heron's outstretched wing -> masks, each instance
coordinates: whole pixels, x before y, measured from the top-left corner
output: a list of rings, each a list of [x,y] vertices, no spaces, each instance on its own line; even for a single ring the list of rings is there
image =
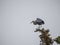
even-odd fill
[[[39,23],[45,24],[43,20],[39,18],[37,18],[36,22],[41,22]]]

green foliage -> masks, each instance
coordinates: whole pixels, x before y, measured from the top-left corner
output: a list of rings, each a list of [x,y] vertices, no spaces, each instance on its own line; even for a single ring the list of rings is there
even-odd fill
[[[58,37],[53,40],[58,44],[60,44],[60,36],[58,36]]]

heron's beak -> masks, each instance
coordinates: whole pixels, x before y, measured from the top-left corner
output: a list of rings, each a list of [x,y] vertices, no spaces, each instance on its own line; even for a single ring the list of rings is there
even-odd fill
[[[30,22],[30,23],[34,23],[32,22],[34,21]]]

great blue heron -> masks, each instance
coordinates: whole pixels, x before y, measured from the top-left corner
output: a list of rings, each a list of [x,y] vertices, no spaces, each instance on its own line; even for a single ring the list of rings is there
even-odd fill
[[[35,25],[39,25],[39,27],[38,27],[39,29],[41,25],[45,24],[43,20],[39,18],[35,19],[37,20],[30,22],[33,23]]]

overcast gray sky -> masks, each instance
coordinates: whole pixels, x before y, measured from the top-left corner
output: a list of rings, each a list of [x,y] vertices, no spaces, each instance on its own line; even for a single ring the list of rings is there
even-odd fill
[[[40,41],[38,35],[40,34],[38,33],[34,33],[34,31],[36,27],[32,24],[30,22],[38,17],[39,18],[43,19],[45,22],[44,28],[46,29],[50,29],[51,36],[54,38],[58,36],[59,34],[60,36],[60,0],[0,0],[0,45],[39,45],[40,42],[38,41]],[[57,45],[55,42],[54,45]]]

